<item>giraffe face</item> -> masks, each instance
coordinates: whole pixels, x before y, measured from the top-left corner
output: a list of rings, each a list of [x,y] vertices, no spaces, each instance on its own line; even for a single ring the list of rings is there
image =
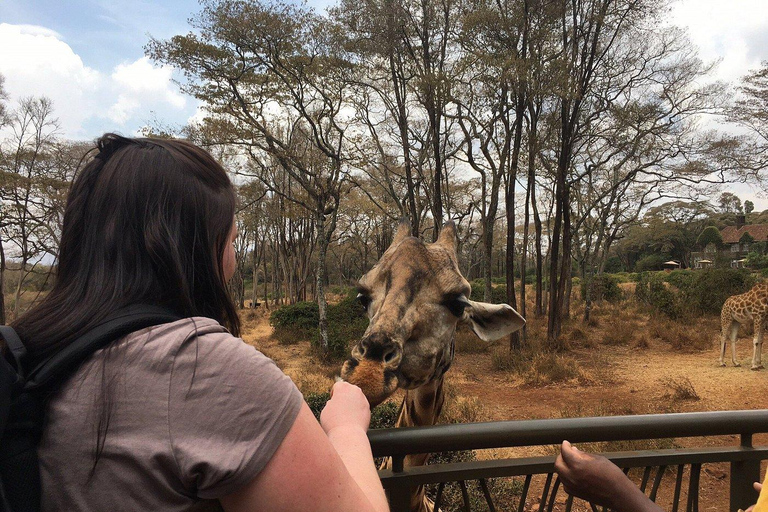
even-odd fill
[[[468,300],[471,287],[458,268],[455,246],[455,228],[451,222],[444,227],[437,242],[428,244],[408,235],[409,226],[401,224],[392,244],[379,261],[359,282],[359,298],[366,308],[370,323],[363,337],[352,349],[351,356],[343,365],[341,375],[343,379],[360,386],[373,407],[391,395],[397,388],[414,389],[440,378],[450,366],[453,359],[455,333],[458,322],[468,322],[479,337],[487,340],[496,339],[522,327],[524,321],[510,306],[479,303]]]

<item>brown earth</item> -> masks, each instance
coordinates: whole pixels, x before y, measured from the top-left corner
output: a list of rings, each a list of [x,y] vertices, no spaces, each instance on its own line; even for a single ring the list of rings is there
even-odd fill
[[[738,344],[738,356],[742,367],[727,366],[719,367],[718,318],[705,318],[686,325],[662,321],[623,305],[594,309],[592,321],[586,325],[576,320],[566,326],[564,338],[572,340],[561,357],[578,369],[578,375],[560,382],[531,385],[531,377],[494,369],[496,360],[507,351],[505,343],[498,342],[490,347],[462,346],[463,334],[458,336],[456,360],[446,379],[451,399],[472,407],[471,420],[477,421],[555,418],[567,416],[584,416],[748,409],[766,408],[764,392],[768,389],[768,371],[749,371],[752,352],[751,337],[742,336]],[[244,322],[244,339],[275,360],[303,391],[326,391],[332,384],[340,365],[319,362],[306,342],[283,346],[271,338],[271,330],[264,314],[250,312]],[[728,510],[728,464],[708,464],[702,472],[700,504],[701,510]],[[676,439],[676,446],[729,445],[739,444],[736,435],[708,439]],[[478,453],[479,458],[508,455],[554,454],[553,446]],[[544,326],[533,318],[529,323],[529,339],[532,344],[540,343]],[[669,333],[690,343],[673,349],[668,342]],[[768,444],[768,436],[760,435],[755,438],[756,444]],[[532,492],[527,509],[538,509]],[[685,389],[696,396],[685,398]],[[575,307],[578,316],[583,311]]]

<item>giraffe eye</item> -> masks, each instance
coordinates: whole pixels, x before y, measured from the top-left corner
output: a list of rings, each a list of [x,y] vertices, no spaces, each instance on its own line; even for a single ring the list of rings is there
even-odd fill
[[[362,293],[358,293],[357,297],[356,297],[358,301],[363,307],[363,308],[367,310],[370,305],[372,301],[370,297],[370,296],[367,295]]]
[[[462,295],[450,297],[443,301],[443,305],[449,310],[452,315],[458,318],[462,316],[464,312],[465,308],[469,306],[469,302],[463,294]]]

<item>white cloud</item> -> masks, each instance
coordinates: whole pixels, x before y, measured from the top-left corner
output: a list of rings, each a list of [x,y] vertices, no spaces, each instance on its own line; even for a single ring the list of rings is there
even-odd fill
[[[111,78],[118,88],[124,90],[119,95],[116,102],[108,111],[109,118],[118,123],[124,123],[141,108],[144,104],[159,100],[166,102],[172,106],[181,109],[185,107],[187,102],[185,97],[174,90],[171,83],[173,69],[167,66],[157,67],[153,66],[147,57],[143,57],[129,64],[119,64],[112,73]]]
[[[717,78],[729,81],[736,81],[750,70],[759,66],[761,60],[768,59],[768,48],[755,46],[755,36],[768,31],[768,8],[763,0],[733,0],[726,2],[719,0],[681,0],[673,5],[670,22],[680,26],[687,27],[692,41],[699,47],[701,58],[706,61],[722,59],[715,73]]]
[[[74,139],[94,138],[104,131],[116,131],[131,132],[154,115],[175,115],[187,108],[187,98],[176,91],[176,87],[171,81],[173,69],[166,67],[154,67],[147,57],[116,65],[110,74],[88,67],[58,33],[42,26],[0,24],[0,72],[6,79],[5,86],[13,101],[25,96],[46,96],[53,100],[55,115],[59,118],[63,135]]]

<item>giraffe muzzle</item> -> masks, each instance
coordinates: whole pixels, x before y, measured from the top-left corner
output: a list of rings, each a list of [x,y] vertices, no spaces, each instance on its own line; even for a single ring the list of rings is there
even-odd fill
[[[397,390],[399,383],[397,372],[391,369],[387,368],[385,364],[367,359],[358,360],[354,358],[350,358],[343,364],[341,374],[342,379],[361,388],[368,401],[371,409],[385,400]]]

